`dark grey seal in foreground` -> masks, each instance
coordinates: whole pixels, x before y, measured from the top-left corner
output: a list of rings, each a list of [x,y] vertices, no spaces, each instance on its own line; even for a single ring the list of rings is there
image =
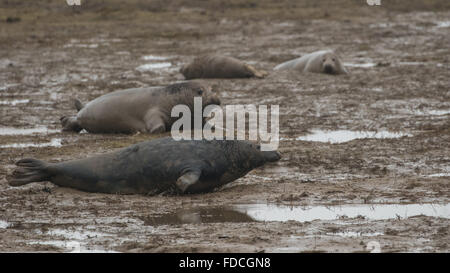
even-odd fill
[[[178,118],[172,118],[171,113],[173,106],[180,104],[187,105],[193,113],[194,101],[194,97],[202,97],[202,111],[207,105],[216,104],[220,104],[220,100],[210,89],[210,87],[198,82],[182,82],[163,87],[134,88],[112,92],[97,98],[84,105],[76,99],[75,106],[79,112],[75,117],[68,117],[65,116],[60,119],[63,127],[63,131],[73,131],[78,132],[84,129],[89,132],[94,133],[132,133],[136,132],[159,133],[169,131],[173,123]]]
[[[155,194],[165,192],[194,193],[211,191],[215,188],[231,182],[245,175],[253,169],[261,166],[268,162],[274,162],[280,160],[280,154],[275,151],[261,151],[259,146],[246,141],[224,140],[201,141],[189,140],[176,141],[168,137],[153,140],[132,145],[114,152],[82,159],[58,163],[48,163],[34,159],[23,159],[16,162],[17,167],[8,179],[10,186],[19,186],[34,182],[49,181],[61,187],[68,187],[89,192],[132,194]]]

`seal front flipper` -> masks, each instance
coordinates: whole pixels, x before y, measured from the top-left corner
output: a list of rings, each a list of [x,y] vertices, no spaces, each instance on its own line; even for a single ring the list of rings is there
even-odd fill
[[[9,185],[14,186],[19,186],[34,182],[49,181],[51,177],[51,175],[48,169],[48,164],[42,161],[35,159],[28,158],[26,159],[22,159],[15,163],[19,168],[15,169],[11,176],[7,178]]]
[[[189,170],[181,176],[178,179],[176,183],[177,186],[179,190],[181,190],[182,193],[185,193],[189,186],[190,186],[196,183],[199,179],[201,174],[201,170]]]
[[[78,112],[83,108],[84,108],[84,107],[83,103],[78,99],[76,97],[74,100],[74,105]]]
[[[161,120],[159,121],[152,122],[146,125],[146,129],[149,133],[153,134],[158,133],[163,133],[167,130],[166,129],[164,122]]]
[[[163,133],[166,131],[166,127],[163,119],[161,118],[161,114],[159,110],[151,109],[146,115],[144,119],[145,123],[146,131],[153,134],[154,133]]]

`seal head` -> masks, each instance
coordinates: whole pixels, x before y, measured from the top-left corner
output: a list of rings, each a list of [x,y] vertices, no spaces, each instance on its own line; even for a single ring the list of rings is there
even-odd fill
[[[328,74],[338,74],[338,67],[341,65],[337,62],[339,62],[339,60],[333,52],[326,52],[322,57],[322,72]]]
[[[248,141],[225,141],[226,148],[224,148],[227,154],[228,159],[232,162],[233,168],[231,168],[231,172],[241,176],[245,174],[251,170],[259,167],[267,163],[271,162],[275,162],[281,159],[281,154],[276,151],[261,151],[261,147],[259,144],[255,144]]]

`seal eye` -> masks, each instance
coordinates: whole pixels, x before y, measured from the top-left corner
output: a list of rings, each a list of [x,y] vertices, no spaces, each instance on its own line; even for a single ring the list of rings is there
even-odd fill
[[[198,91],[197,89],[197,94],[200,95],[202,95],[203,94],[203,90],[199,89]]]
[[[335,58],[333,58],[332,61],[335,62]]]
[[[256,147],[257,150],[261,150],[261,145],[259,144],[257,144]]]

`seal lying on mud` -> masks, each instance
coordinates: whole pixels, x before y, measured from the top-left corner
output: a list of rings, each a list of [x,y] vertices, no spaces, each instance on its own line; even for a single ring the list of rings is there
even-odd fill
[[[343,65],[339,58],[333,51],[329,50],[322,50],[324,51],[319,51],[302,56],[302,57],[291,60],[278,65],[273,70],[295,70],[303,72],[325,73],[328,74],[348,74],[347,69]]]
[[[81,102],[76,99],[75,106],[79,112],[76,117],[61,117],[61,122],[63,127],[63,131],[73,131],[78,132],[83,129],[93,133],[132,133],[136,132],[161,133],[168,131],[176,119],[170,117],[173,106],[180,104],[187,105],[193,113],[194,97],[202,97],[203,108],[211,104],[220,104],[219,98],[213,94],[210,88],[198,82],[184,82],[170,85],[166,87],[157,87],[137,88],[115,91],[102,96],[95,99],[83,106]]]
[[[180,71],[186,79],[205,78],[246,78],[253,77],[262,78],[268,74],[264,71],[259,71],[250,65],[246,64],[238,59],[232,57],[217,55],[206,55],[195,58],[193,62],[189,64],[184,66]]]
[[[280,154],[275,151],[260,151],[259,146],[246,141],[228,140],[218,140],[206,141],[184,140],[176,141],[168,137],[153,140],[132,145],[114,152],[82,159],[58,163],[48,163],[34,159],[21,159],[15,164],[18,166],[7,180],[11,186],[19,186],[34,182],[49,181],[59,186],[73,188],[84,191],[93,192],[131,194],[155,194],[168,191],[174,191],[184,193],[194,193],[210,191],[217,187],[231,182],[243,176],[253,169],[269,162],[274,162],[280,160]]]

